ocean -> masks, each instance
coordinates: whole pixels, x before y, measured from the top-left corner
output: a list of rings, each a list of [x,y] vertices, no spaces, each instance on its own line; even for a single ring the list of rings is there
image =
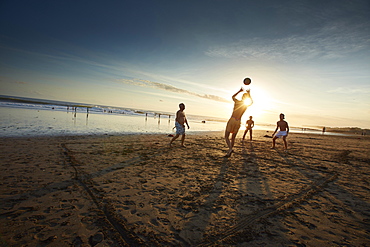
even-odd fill
[[[0,95],[0,137],[41,136],[82,135],[111,135],[134,134],[174,134],[175,113],[161,112],[156,112],[147,110],[108,106],[103,106],[69,102],[19,97]],[[215,131],[224,131],[226,126],[227,119],[212,117],[197,116],[188,114],[187,117],[191,128],[186,132],[190,134],[200,132]],[[275,128],[275,125],[267,124],[256,124],[254,129],[259,130],[265,130],[267,134],[271,135]],[[290,132],[314,134],[321,134],[321,130],[297,128],[291,127]],[[245,126],[242,124],[239,132],[245,131]],[[327,133],[329,135],[339,135],[336,133]]]
[[[78,103],[57,101],[19,97],[4,96],[0,96],[0,136],[3,137],[67,135],[99,135],[106,134],[111,135],[147,133],[152,134],[174,134],[174,113],[156,112],[143,110],[105,106],[91,105]],[[226,124],[225,120],[213,118],[204,119],[203,117],[188,115],[190,128],[187,133],[203,131],[216,131],[223,130]]]

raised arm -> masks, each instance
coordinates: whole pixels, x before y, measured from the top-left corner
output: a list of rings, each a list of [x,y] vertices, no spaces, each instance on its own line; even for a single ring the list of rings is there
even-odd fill
[[[233,95],[232,98],[234,100],[236,100],[236,98],[235,98],[239,93],[243,91],[242,87],[238,92]]]

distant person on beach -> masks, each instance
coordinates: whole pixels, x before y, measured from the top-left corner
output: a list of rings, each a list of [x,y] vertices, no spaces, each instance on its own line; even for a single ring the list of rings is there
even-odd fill
[[[282,137],[284,142],[285,150],[287,150],[287,144],[286,137],[288,136],[289,132],[289,128],[288,123],[284,120],[285,118],[285,116],[282,112],[280,115],[280,119],[277,123],[277,126],[272,136],[273,136],[273,144],[272,149],[275,148],[275,142],[277,138],[281,138]],[[276,132],[276,136],[275,134]]]
[[[327,127],[323,127],[322,132],[322,134],[325,134],[326,128]]]
[[[243,92],[243,88],[241,88],[238,92],[233,95],[232,98],[234,102],[234,106],[232,115],[227,124],[225,132],[225,139],[229,149],[225,157],[230,157],[233,152],[234,142],[235,144],[235,139],[240,127],[241,123],[241,119],[248,106],[252,105],[253,101],[250,95],[250,91],[248,89],[243,95],[241,100],[236,99],[236,97],[239,93]],[[251,82],[251,79],[249,78],[245,78],[244,80],[244,84],[248,86]],[[249,97],[250,101],[247,106],[247,104],[243,101],[248,99]],[[231,139],[230,138],[230,134],[232,134]]]
[[[176,116],[175,122],[176,134],[171,140],[169,144],[170,148],[172,145],[173,141],[174,141],[181,135],[182,135],[181,142],[181,146],[184,147],[185,133],[185,124],[186,124],[188,129],[190,128],[188,124],[186,116],[184,111],[185,109],[185,105],[182,103],[180,103],[179,106],[180,110],[177,111]]]
[[[243,136],[242,141],[246,140],[245,139],[245,137],[248,131],[249,131],[250,137],[250,141],[252,141],[252,129],[254,126],[254,121],[251,119],[254,117],[250,116],[249,118],[250,119],[246,121],[246,129]]]

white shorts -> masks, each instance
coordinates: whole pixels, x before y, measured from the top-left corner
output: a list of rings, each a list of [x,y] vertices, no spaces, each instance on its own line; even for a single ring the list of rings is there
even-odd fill
[[[275,137],[280,138],[288,135],[287,131],[279,131],[275,136]]]

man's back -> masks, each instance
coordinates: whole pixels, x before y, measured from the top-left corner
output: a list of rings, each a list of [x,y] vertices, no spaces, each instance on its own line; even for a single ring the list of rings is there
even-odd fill
[[[232,117],[233,117],[238,120],[240,120],[245,111],[246,111],[247,107],[244,103],[244,101],[234,100],[235,103],[234,106]]]

